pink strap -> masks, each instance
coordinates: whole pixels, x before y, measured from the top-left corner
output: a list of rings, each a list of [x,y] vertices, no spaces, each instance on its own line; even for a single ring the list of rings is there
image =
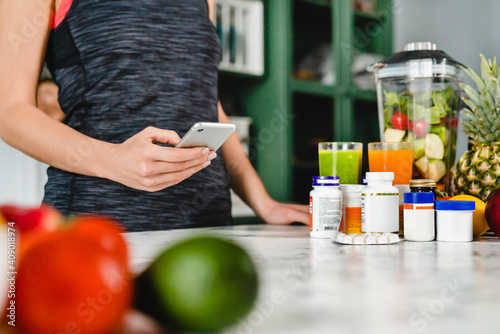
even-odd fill
[[[71,7],[73,0],[62,0],[53,18],[52,27],[52,29],[54,29],[63,21]]]

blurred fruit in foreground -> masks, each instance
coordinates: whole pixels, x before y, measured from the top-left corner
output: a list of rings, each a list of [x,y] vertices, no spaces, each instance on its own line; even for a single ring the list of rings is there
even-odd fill
[[[17,262],[20,261],[28,249],[46,236],[46,234],[54,231],[60,227],[63,220],[62,215],[55,209],[47,205],[42,204],[41,206],[33,208],[25,208],[12,205],[4,205],[0,207],[0,211],[8,222],[14,222],[14,229],[16,230],[17,252]]]
[[[485,216],[490,229],[494,232],[496,236],[500,238],[500,188],[499,188],[492,191],[488,196],[486,201]]]
[[[7,222],[3,215],[2,214],[0,210],[0,225],[5,225]]]
[[[182,332],[217,332],[241,319],[250,311],[257,296],[258,284],[257,272],[249,255],[238,245],[229,241],[213,237],[197,237],[179,243],[164,251],[136,281],[136,290],[135,305],[138,309],[155,318],[168,328]]]
[[[19,232],[26,233],[33,231],[52,231],[56,229],[60,226],[62,219],[61,214],[55,209],[47,205],[43,204],[41,206],[34,208],[33,207],[25,208],[13,205],[6,205],[0,206],[0,211],[4,217],[9,222],[15,222]]]
[[[126,244],[118,241],[122,237],[117,227],[108,220],[94,218],[93,222],[79,222],[77,217],[74,227],[64,228],[47,234],[27,251],[19,265],[16,286],[16,329],[25,334],[56,333],[71,333],[109,334],[118,326],[124,314],[131,305],[133,283],[129,279],[128,267],[125,260],[116,252],[107,248],[105,240],[113,240],[112,244],[119,248]]]
[[[78,237],[82,239],[84,238],[90,242],[95,243],[97,247],[101,247],[107,251],[112,256],[119,261],[121,265],[129,271],[129,257],[127,245],[121,234],[126,232],[124,228],[113,220],[105,217],[88,215],[76,217],[72,222],[72,232],[78,234]]]
[[[459,195],[451,197],[450,200],[465,201],[475,201],[475,210],[473,213],[473,237],[477,237],[485,233],[489,228],[485,215],[485,211],[486,203],[474,196],[468,195]]]

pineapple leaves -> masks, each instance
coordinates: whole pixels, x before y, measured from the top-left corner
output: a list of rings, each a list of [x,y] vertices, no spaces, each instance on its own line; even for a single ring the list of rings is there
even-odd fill
[[[469,98],[470,100],[476,107],[473,108],[468,104],[472,109],[476,109],[478,107],[483,107],[482,102],[479,94],[475,89],[468,85],[464,85],[462,84],[461,86]]]
[[[485,85],[481,78],[475,73],[475,71],[470,68],[466,68],[462,66],[459,65],[465,73],[467,73],[476,84],[479,90],[484,89],[485,87]]]
[[[462,122],[465,131],[473,143],[488,143],[500,141],[500,67],[497,66],[496,58],[488,60],[480,53],[481,63],[481,78],[470,68],[462,68],[471,78],[477,84],[477,89],[465,84],[460,84],[467,96],[462,98],[463,102],[471,109],[462,109],[462,115],[466,117]]]

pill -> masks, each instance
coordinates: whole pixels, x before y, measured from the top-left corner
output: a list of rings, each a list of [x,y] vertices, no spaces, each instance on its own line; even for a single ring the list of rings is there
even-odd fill
[[[363,236],[362,235],[358,235],[353,238],[353,243],[356,244],[364,244],[365,242],[365,240]]]
[[[391,234],[388,239],[389,243],[394,243],[399,242],[399,236],[396,234]]]
[[[388,243],[388,239],[387,236],[383,235],[378,235],[376,239],[377,240],[377,244],[386,244]]]
[[[365,244],[376,244],[376,238],[374,236],[370,235],[369,235],[365,237]]]
[[[352,237],[348,235],[344,235],[342,239],[342,243],[352,244]]]

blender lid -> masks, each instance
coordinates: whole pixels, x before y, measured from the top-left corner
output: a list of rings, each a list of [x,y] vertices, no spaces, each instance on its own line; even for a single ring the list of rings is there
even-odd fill
[[[429,42],[413,42],[405,45],[404,50],[385,58],[379,62],[368,67],[368,71],[376,73],[378,78],[399,77],[427,77],[437,75],[457,76],[459,70],[459,66],[464,66],[442,50],[436,50],[436,44]]]

